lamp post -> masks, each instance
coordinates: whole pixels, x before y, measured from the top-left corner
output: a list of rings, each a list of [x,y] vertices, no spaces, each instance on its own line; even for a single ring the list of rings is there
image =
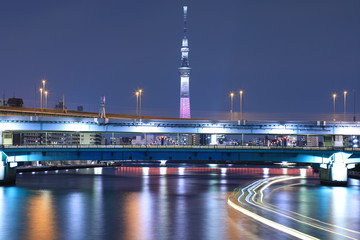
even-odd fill
[[[47,102],[48,92],[46,89],[44,92],[44,105],[45,107],[43,108],[47,108]]]
[[[355,109],[356,103],[356,93],[354,89],[353,93],[353,97],[354,101],[353,106],[353,121],[356,122],[356,107]]]
[[[42,80],[42,87],[45,92],[46,89],[46,80]]]
[[[349,93],[345,90],[343,93],[344,97],[344,121],[346,121],[346,107],[347,93]]]
[[[136,94],[136,116],[139,116],[139,91],[136,91],[135,96]]]
[[[240,95],[240,120],[243,120],[243,95],[244,91],[242,90],[241,89],[239,93]]]
[[[138,90],[139,94],[139,118],[141,118],[142,110],[142,94],[143,90],[141,89]]]
[[[336,106],[335,108],[336,104],[336,99],[337,95],[335,93],[332,95],[333,99],[333,121],[336,121],[335,115],[336,111]]]
[[[242,90],[239,91],[240,97],[240,123],[241,125],[241,121],[243,120],[243,95],[244,91]],[[241,143],[242,146],[244,143],[244,134],[242,134]]]
[[[233,104],[234,106],[233,102],[234,94],[232,91],[230,94],[230,121],[234,120],[233,119],[232,116],[233,118]]]
[[[42,88],[40,88],[40,109],[42,109],[45,107],[43,106],[47,104],[47,102],[46,102],[47,100],[47,94],[48,94],[46,90],[46,80],[42,80],[41,83],[42,81]],[[45,101],[46,103],[44,103]]]
[[[39,89],[40,93],[40,109],[44,108],[43,107],[43,88],[41,88]]]

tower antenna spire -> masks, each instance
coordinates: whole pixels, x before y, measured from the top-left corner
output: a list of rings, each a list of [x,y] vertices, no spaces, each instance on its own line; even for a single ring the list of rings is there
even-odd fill
[[[184,36],[186,36],[187,30],[187,8],[188,8],[185,4],[183,7],[183,13],[184,17],[183,15],[184,21]]]

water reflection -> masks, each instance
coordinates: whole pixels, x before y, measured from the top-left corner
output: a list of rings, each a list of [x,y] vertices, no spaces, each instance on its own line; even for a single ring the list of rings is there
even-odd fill
[[[150,220],[153,215],[153,199],[151,196],[151,192],[149,186],[149,176],[147,175],[143,175],[142,182],[142,190],[140,196],[141,213],[138,217],[140,218],[141,224],[141,231],[143,232],[143,236],[141,237],[149,236],[151,233],[151,226],[148,220],[149,218]]]
[[[178,173],[180,176],[184,175],[185,171],[185,168],[181,167],[178,168]]]
[[[167,173],[167,169],[169,168],[164,167],[160,167],[160,174],[162,175],[166,175]]]
[[[177,187],[176,194],[177,192],[178,196],[175,200],[174,205],[175,209],[174,214],[175,218],[174,219],[175,225],[178,226],[175,231],[175,236],[179,238],[180,239],[186,239],[186,229],[188,229],[188,223],[185,214],[188,211],[186,197],[187,191],[186,193],[187,188],[186,183],[184,177],[180,177],[178,182]],[[184,168],[181,168],[181,176],[185,175],[184,174]],[[180,169],[179,172],[180,174]]]
[[[125,239],[144,239],[144,235],[143,237],[142,235],[144,232],[140,230],[139,226],[144,227],[146,230],[146,222],[145,225],[141,225],[141,214],[140,202],[138,197],[139,193],[128,193],[125,200],[125,204],[124,208],[126,221],[125,222],[126,225],[125,230]]]
[[[53,204],[53,197],[49,191],[39,191],[37,194],[28,199],[27,218],[26,239],[58,239],[57,232],[57,225],[55,221],[56,213]]]
[[[143,166],[142,171],[143,176],[148,176],[149,174],[149,167],[144,167]]]
[[[97,176],[94,178],[93,185],[92,210],[92,214],[94,217],[90,222],[91,226],[91,230],[92,236],[103,236],[104,224],[103,218],[106,216],[104,216],[104,212],[103,205],[104,207],[103,198],[103,188],[102,177]],[[95,170],[95,172],[99,172],[101,171]],[[96,173],[94,174],[98,174],[100,173]]]
[[[85,204],[86,204],[84,196],[80,193],[70,193],[66,198],[66,204],[64,207],[65,212],[64,212],[68,219],[68,221],[65,221],[66,225],[67,233],[67,235],[71,237],[71,239],[85,239],[86,237],[86,224],[87,224],[86,220],[87,218],[86,213],[86,209]]]
[[[228,168],[212,166],[214,168],[202,167],[191,168],[185,167],[177,168],[131,167],[84,169],[33,174],[27,173],[18,176],[16,187],[0,188],[0,239],[151,239],[252,239],[256,238],[269,239],[285,239],[289,237],[270,230],[242,215],[229,209],[226,202],[229,194],[236,188],[258,179],[285,174],[282,168]],[[336,192],[327,187],[320,186],[316,175],[309,169],[298,169],[288,168],[286,175],[301,176],[306,175],[309,179],[302,185],[295,185],[281,188],[271,193],[270,203],[289,210],[295,210],[304,214],[323,214],[327,221],[333,221],[337,224],[349,224],[349,203],[352,209],[359,210],[359,189],[357,180],[348,188],[342,188]],[[352,216],[352,224],[360,224],[359,216]],[[338,196],[347,196],[342,199]]]
[[[221,168],[221,174],[222,176],[226,176],[227,170],[227,168]]]
[[[347,201],[348,196],[348,194],[347,196],[348,191],[346,188],[342,187],[336,187],[332,189],[332,198],[333,200],[330,205],[331,217],[331,223],[332,221],[335,225],[342,226],[346,226],[345,220],[349,214],[353,214],[355,212],[351,211],[349,212],[348,213],[346,203],[347,205],[348,199]]]
[[[94,170],[94,174],[97,175],[101,175],[103,170],[103,168],[101,167],[97,167],[92,170]]]
[[[307,173],[306,169],[300,169],[300,176],[305,177],[306,177]]]

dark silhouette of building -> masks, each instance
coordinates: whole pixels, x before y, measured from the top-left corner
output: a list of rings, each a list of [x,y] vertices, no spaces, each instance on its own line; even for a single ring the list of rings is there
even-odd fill
[[[63,101],[62,100],[58,102],[59,103],[55,105],[55,109],[59,110],[63,110],[66,111],[67,109],[67,107],[65,106]]]
[[[23,105],[23,99],[21,98],[9,98],[7,102],[7,106],[14,107],[22,107]]]

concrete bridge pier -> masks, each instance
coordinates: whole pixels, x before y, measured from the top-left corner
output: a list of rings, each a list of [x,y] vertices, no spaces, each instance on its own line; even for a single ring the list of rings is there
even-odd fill
[[[0,186],[4,186],[15,185],[16,181],[16,171],[17,163],[15,162],[10,162],[8,161],[8,157],[4,152],[0,151],[1,156],[0,167]]]
[[[346,186],[348,182],[348,167],[346,161],[348,158],[350,154],[347,154],[340,152],[336,153],[334,153],[330,158],[325,160],[320,166],[319,174],[320,176],[320,183],[323,185],[339,185]]]

